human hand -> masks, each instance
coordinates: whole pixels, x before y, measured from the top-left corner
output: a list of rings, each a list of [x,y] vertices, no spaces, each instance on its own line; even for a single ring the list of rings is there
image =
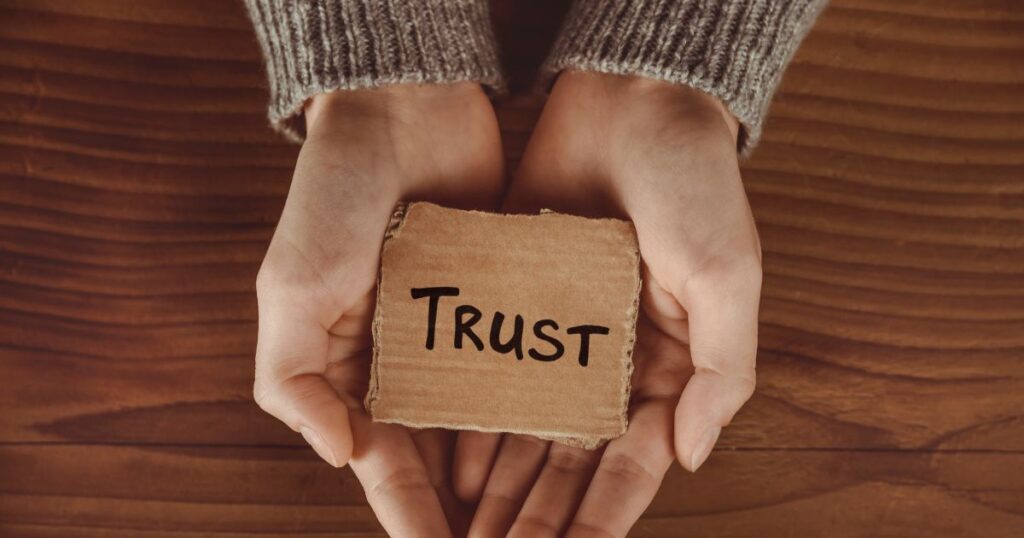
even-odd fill
[[[372,354],[370,326],[374,308],[380,249],[386,227],[398,200],[428,200],[454,207],[494,209],[501,194],[503,167],[498,127],[492,107],[478,84],[463,83],[443,86],[395,85],[376,90],[340,91],[315,97],[305,110],[308,136],[301,150],[284,210],[257,278],[259,321],[254,397],[262,408],[301,434],[324,460],[337,467],[350,463],[382,525],[392,535],[442,537],[468,524],[468,516],[450,491],[452,433],[439,430],[412,430],[396,425],[372,423],[363,406]]]
[[[634,221],[644,266],[644,282],[634,361],[628,432],[599,451],[587,451],[516,435],[461,432],[456,447],[455,488],[464,501],[480,501],[469,536],[624,536],[649,505],[674,457],[693,472],[705,461],[722,429],[753,392],[761,273],[759,240],[739,174],[736,152],[737,123],[718,100],[694,90],[648,79],[567,71],[559,77],[532,137],[505,203],[507,210],[532,212],[544,208],[590,216],[616,216]]]

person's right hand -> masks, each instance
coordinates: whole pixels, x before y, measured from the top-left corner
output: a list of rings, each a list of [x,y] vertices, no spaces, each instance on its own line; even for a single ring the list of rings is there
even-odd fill
[[[450,85],[397,85],[375,90],[341,91],[316,96],[306,108],[308,134],[299,156],[287,201],[257,279],[259,321],[254,397],[261,407],[302,435],[322,458],[336,467],[349,463],[365,489],[368,501],[389,534],[404,537],[418,536],[441,537],[463,532],[469,517],[450,491],[452,432],[437,430],[413,431],[400,426],[372,422],[363,407],[371,358],[370,322],[373,314],[381,243],[392,212],[399,200],[428,200],[455,207],[494,209],[501,193],[503,166],[497,122],[490,104],[479,85],[465,83]]]

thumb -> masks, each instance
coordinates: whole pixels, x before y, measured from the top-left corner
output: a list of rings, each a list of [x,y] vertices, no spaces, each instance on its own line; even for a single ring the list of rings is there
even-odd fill
[[[328,331],[314,320],[304,320],[302,311],[274,305],[267,309],[261,303],[256,360],[256,376],[254,386],[254,397],[261,408],[301,434],[321,458],[337,468],[345,465],[351,457],[353,442],[347,407],[324,377],[327,365]]]
[[[320,457],[335,467],[345,466],[351,456],[353,443],[347,408],[332,388],[321,375],[307,374],[289,378],[266,389],[255,388],[256,399],[261,408],[277,418],[299,433]]]
[[[690,471],[695,471],[708,457],[721,431],[753,393],[755,386],[755,366],[757,343],[757,321],[761,280],[760,262],[754,256],[742,262],[709,267],[707,271],[688,279],[684,287],[675,294],[680,304],[688,311],[690,351],[695,371],[682,393],[675,415],[675,447],[680,463]]]
[[[692,472],[697,470],[706,460],[716,443],[723,427],[729,424],[733,417],[752,394],[754,387],[753,377],[730,376],[711,370],[698,369],[689,381],[683,392],[675,412],[675,444],[677,457],[683,467]]]

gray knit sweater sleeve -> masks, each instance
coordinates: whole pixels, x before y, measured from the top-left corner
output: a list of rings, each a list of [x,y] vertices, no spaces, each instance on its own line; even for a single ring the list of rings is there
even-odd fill
[[[791,57],[827,0],[575,0],[554,48],[543,68],[544,79],[548,82],[559,72],[568,68],[608,73],[646,76],[693,87],[715,96],[726,105],[743,126],[739,148],[745,154],[756,145],[771,98]]]
[[[341,89],[359,89],[406,82],[443,83],[473,80],[499,91],[503,86],[486,0],[244,0],[265,59],[270,89],[269,118],[272,126],[293,140],[300,141],[305,137],[305,124],[302,111],[305,101],[316,94]]]

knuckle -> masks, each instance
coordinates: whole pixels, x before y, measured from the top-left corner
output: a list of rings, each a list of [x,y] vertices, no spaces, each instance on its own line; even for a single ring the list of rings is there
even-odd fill
[[[690,276],[685,282],[684,291],[697,296],[719,296],[723,293],[738,294],[738,296],[756,296],[760,294],[763,278],[763,270],[759,258],[754,251],[749,253],[733,253],[713,257],[702,263]]]
[[[594,466],[592,459],[588,454],[579,449],[557,450],[553,448],[548,455],[547,465],[556,470],[568,474],[583,474]]]
[[[517,495],[511,492],[490,490],[491,491],[485,489],[481,497],[481,504],[483,504],[485,499],[489,503],[500,505],[517,506],[523,501]]]
[[[756,389],[756,373],[752,370],[749,374],[740,378],[740,393],[742,397],[742,402],[744,403],[750,400]]]
[[[420,468],[404,468],[393,472],[368,488],[366,492],[367,499],[372,501],[383,498],[394,497],[400,493],[410,493],[409,498],[417,498],[420,494],[428,492],[433,493],[433,486],[425,470]]]
[[[275,288],[280,280],[278,276],[279,271],[274,265],[265,260],[258,271],[255,284],[258,297],[266,296],[266,294]]]
[[[314,405],[321,405],[334,399],[337,395],[328,388],[324,379],[321,375],[313,373],[299,373],[286,378],[282,383],[284,390],[289,400],[298,403],[308,403]]]
[[[509,538],[520,537],[528,537],[535,538],[550,537],[554,538],[560,536],[561,529],[559,525],[538,516],[520,514],[510,530],[508,536]]]
[[[616,453],[612,454],[606,454],[600,463],[598,471],[608,474],[628,484],[633,484],[647,482],[652,482],[657,483],[661,481],[658,478],[631,455],[624,453]]]
[[[759,290],[763,282],[763,269],[760,258],[755,254],[744,256],[734,270],[742,281],[750,283],[753,287]]]
[[[751,289],[760,289],[763,277],[763,271],[760,262],[754,253],[733,255],[720,259],[710,266],[705,276],[717,284],[724,285],[734,288]]]
[[[507,437],[506,442],[515,450],[526,450],[530,451],[541,450],[547,450],[551,442],[531,435],[523,434],[514,434]]]
[[[269,297],[273,293],[279,294],[284,291],[289,294],[297,292],[303,289],[313,287],[314,279],[303,275],[301,271],[297,271],[289,261],[280,254],[268,252],[260,267],[256,277],[256,288],[258,295]]]
[[[305,267],[298,267],[282,259],[280,255],[272,255],[268,253],[256,275],[255,288],[258,302],[262,304],[290,304],[315,301],[325,293],[325,282],[320,273]]]
[[[621,535],[615,533],[598,524],[594,524],[577,521],[574,521],[564,536],[568,538],[620,538]]]
[[[254,383],[253,390],[253,398],[258,407],[269,414],[274,414],[271,393],[266,384],[258,380]]]

